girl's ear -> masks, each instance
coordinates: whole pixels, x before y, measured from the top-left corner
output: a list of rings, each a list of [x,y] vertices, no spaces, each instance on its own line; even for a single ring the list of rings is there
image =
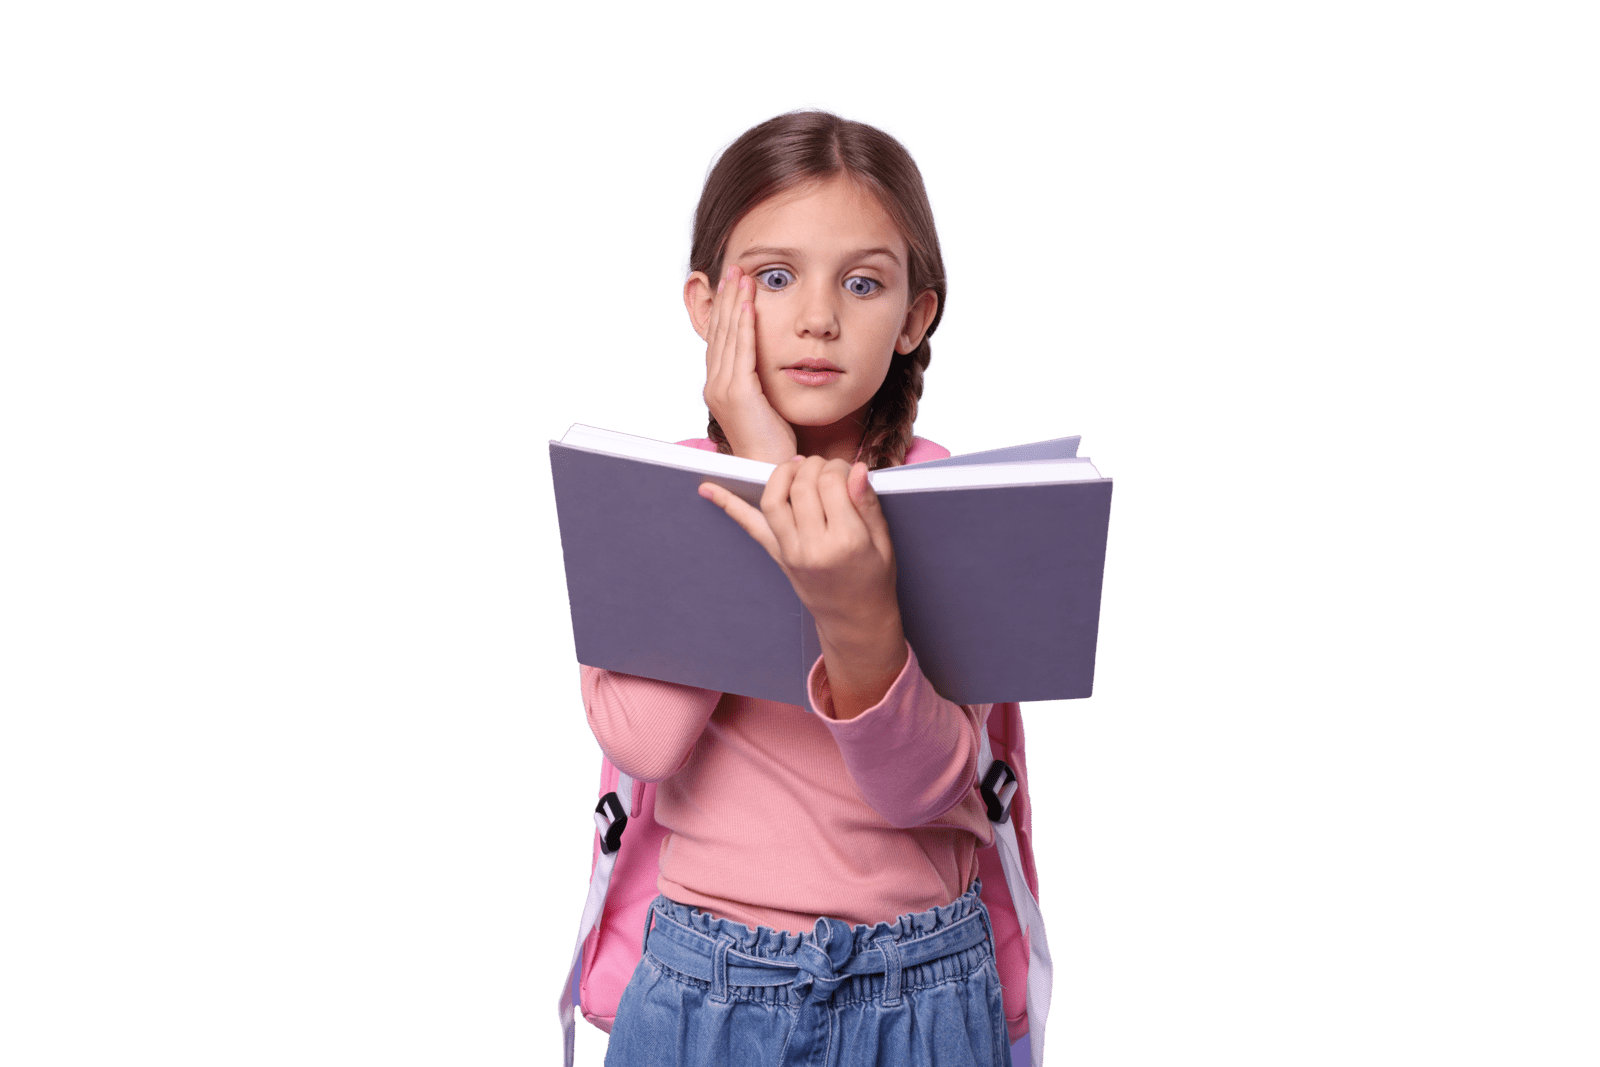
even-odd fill
[[[896,340],[895,349],[897,353],[904,355],[913,352],[921,342],[929,324],[933,318],[938,306],[938,295],[931,289],[922,291],[909,307],[902,325],[902,330]]]
[[[684,303],[694,328],[702,340],[707,340],[713,302],[715,297],[715,290],[705,272],[696,271],[691,274],[685,284],[683,292]]]

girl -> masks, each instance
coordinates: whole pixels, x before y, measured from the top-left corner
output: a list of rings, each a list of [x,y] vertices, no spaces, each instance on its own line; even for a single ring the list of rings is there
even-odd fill
[[[892,540],[866,472],[950,454],[911,434],[932,334],[943,310],[946,281],[921,174],[901,144],[877,129],[820,112],[799,112],[760,123],[729,146],[707,178],[695,219],[685,304],[706,349],[707,438],[680,443],[776,463],[758,510],[716,485],[699,490],[771,553],[816,621],[822,652],[809,677],[810,707],[803,708],[583,667],[582,686],[588,720],[606,757],[636,779],[659,782],[655,818],[668,829],[643,957],[619,1004],[607,1054],[609,1067],[770,1064],[1004,1066],[1010,1059],[989,919],[977,893],[978,850],[993,834],[974,785],[979,739],[991,706],[955,706],[932,691],[901,631]]]

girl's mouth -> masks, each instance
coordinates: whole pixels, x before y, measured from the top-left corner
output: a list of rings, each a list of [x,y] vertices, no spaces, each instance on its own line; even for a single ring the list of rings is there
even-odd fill
[[[829,384],[842,376],[843,372],[838,370],[815,369],[806,367],[795,366],[783,368],[783,373],[788,376],[794,381],[803,385],[814,386]]]

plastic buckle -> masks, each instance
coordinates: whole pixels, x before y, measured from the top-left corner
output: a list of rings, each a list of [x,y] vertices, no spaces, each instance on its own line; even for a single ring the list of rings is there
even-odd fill
[[[609,807],[610,822],[604,833],[600,846],[603,854],[611,854],[619,849],[621,836],[628,822],[628,817],[616,792],[612,791],[604,795],[600,800],[595,810],[598,815],[607,815]]]
[[[1011,805],[1018,787],[1018,781],[1014,772],[1003,760],[994,759],[978,787],[985,804],[988,817],[993,823],[1004,823],[1009,817]]]

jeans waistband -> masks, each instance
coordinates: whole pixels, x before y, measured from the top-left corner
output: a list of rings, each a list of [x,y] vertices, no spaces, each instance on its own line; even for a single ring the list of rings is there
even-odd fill
[[[697,929],[682,920],[689,909],[661,898],[652,909],[652,922],[646,938],[645,950],[667,967],[711,986],[713,999],[723,999],[729,986],[775,986],[793,984],[797,994],[828,996],[849,977],[884,973],[886,1000],[897,1000],[901,969],[927,963],[974,948],[990,936],[987,915],[978,900],[976,885],[954,904],[876,927],[851,926],[838,919],[821,918],[810,934],[782,935],[762,928],[752,937],[735,938],[723,932],[726,922],[695,913],[693,917],[704,929]]]

